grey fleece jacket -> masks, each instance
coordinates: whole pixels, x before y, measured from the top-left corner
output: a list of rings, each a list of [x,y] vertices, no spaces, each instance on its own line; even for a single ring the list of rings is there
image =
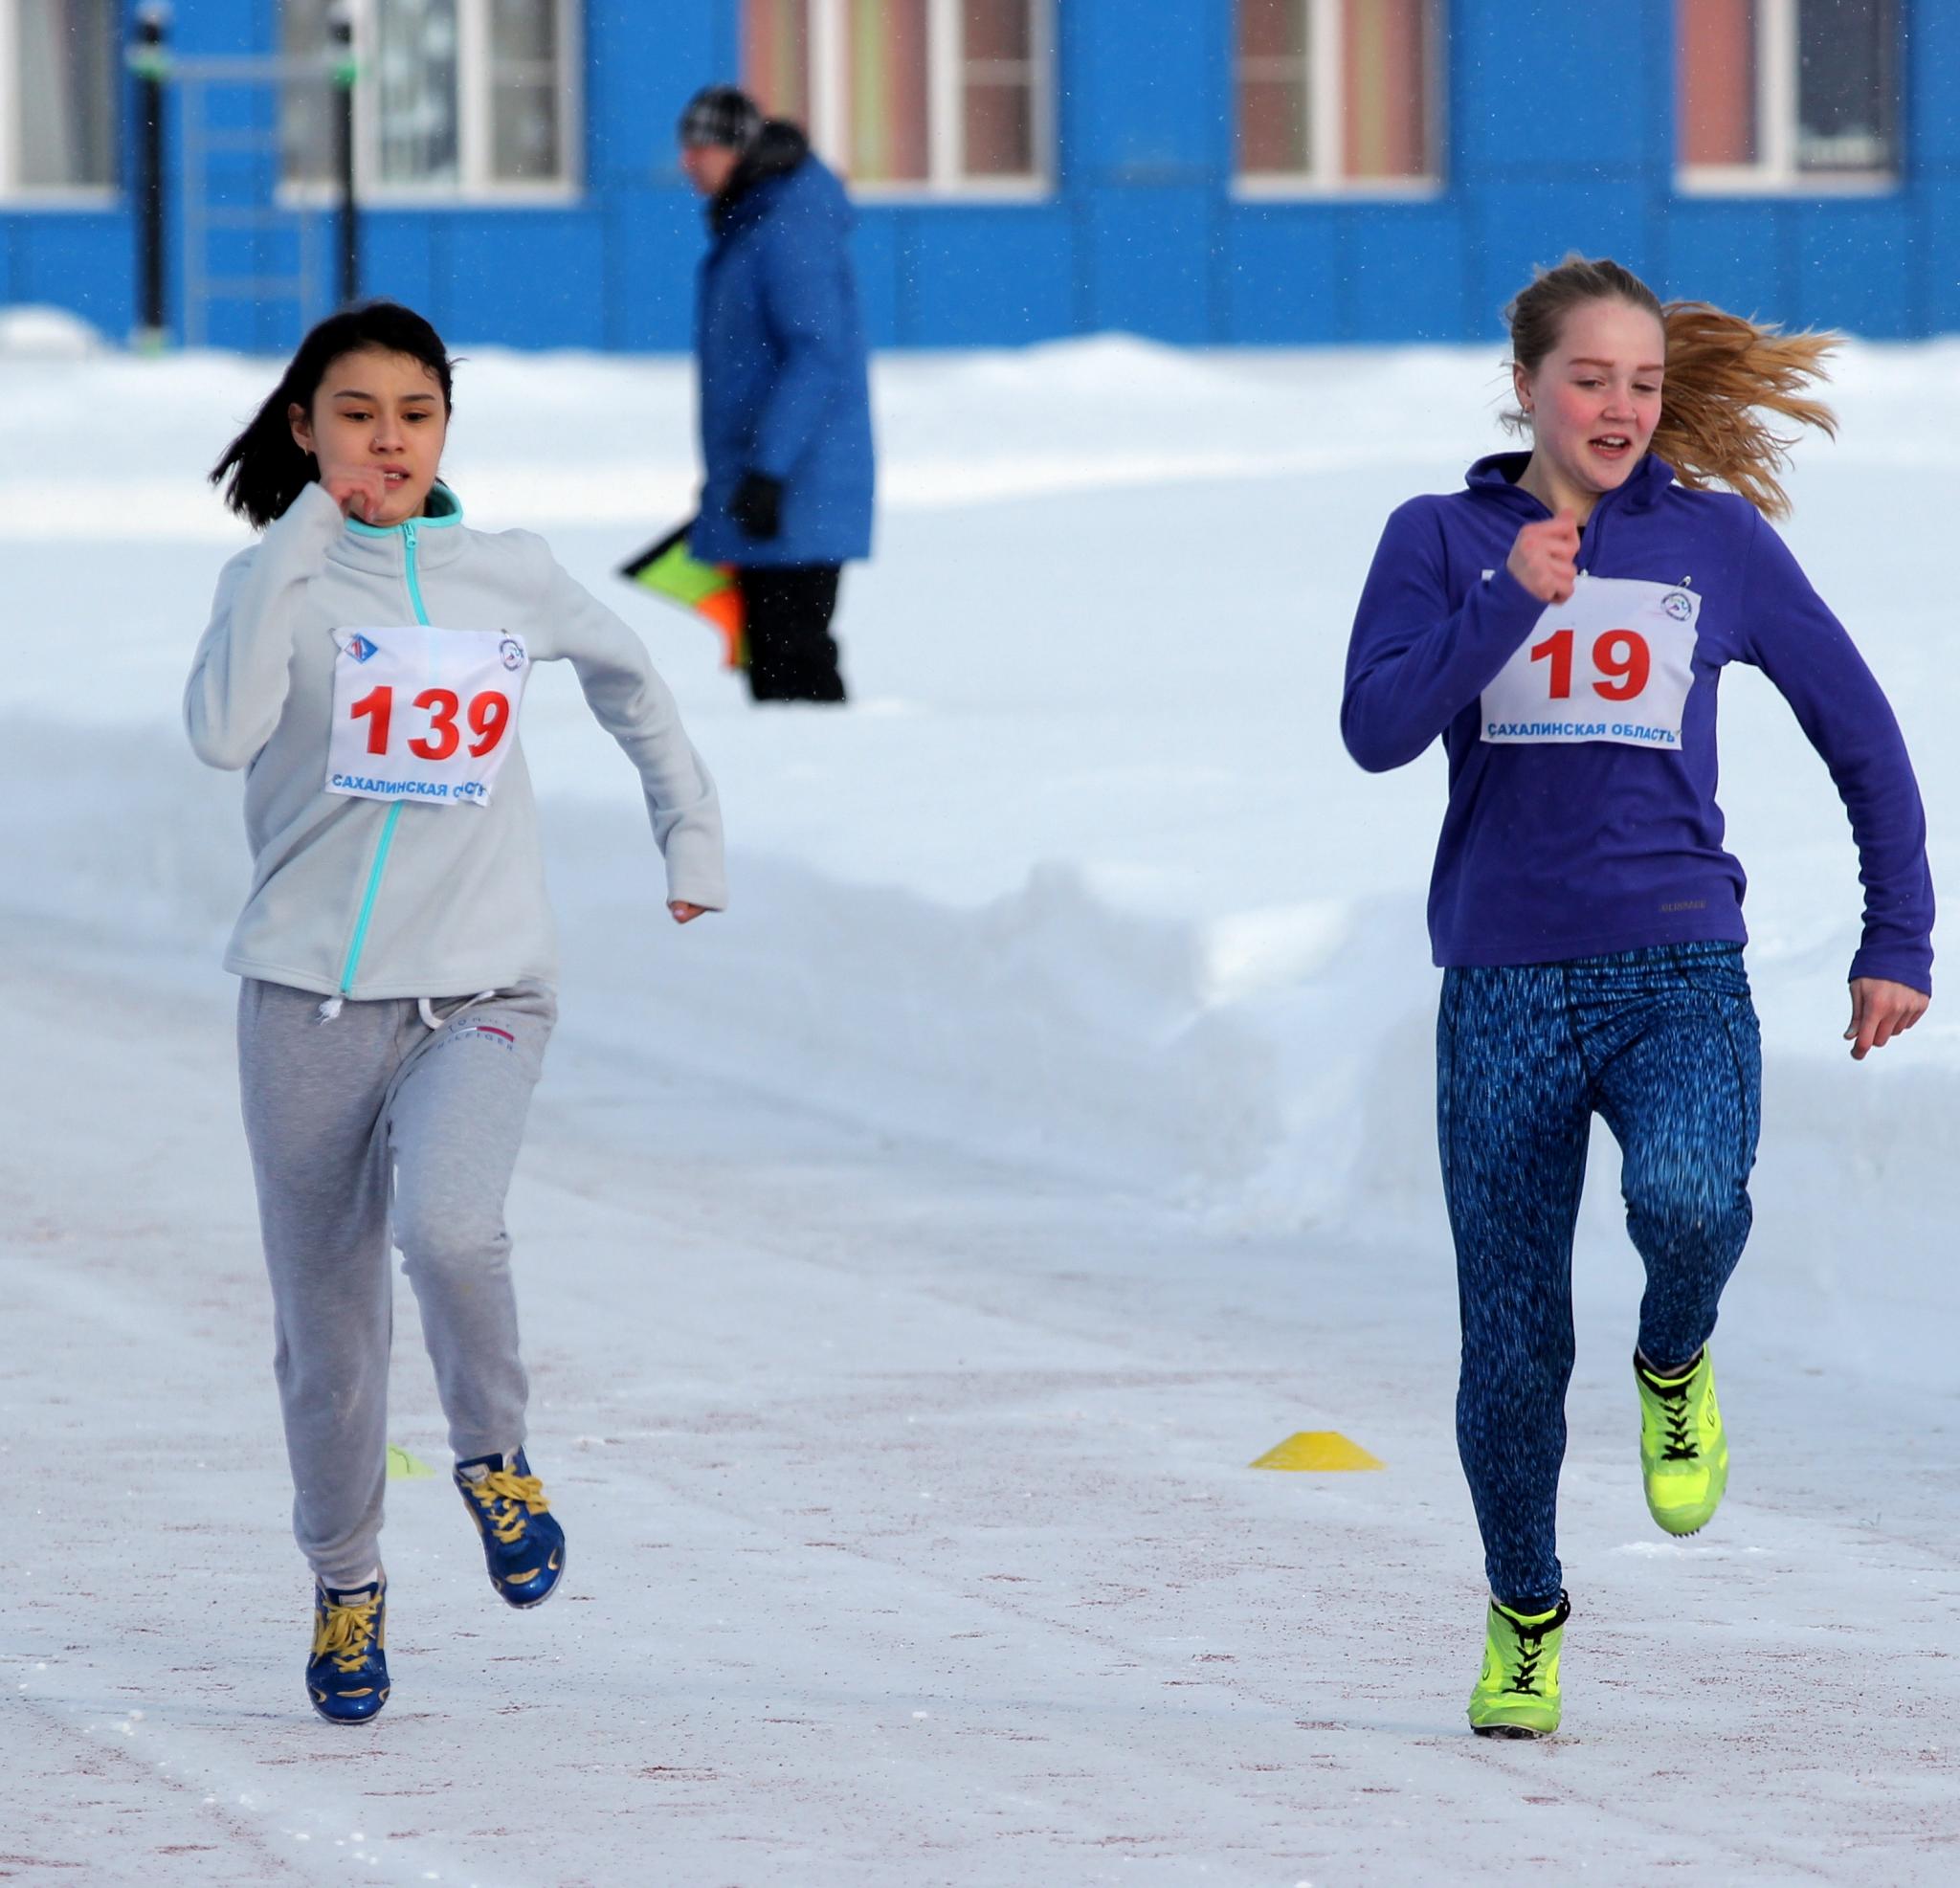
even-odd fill
[[[569,660],[592,712],[638,768],[655,833],[666,859],[669,898],[721,910],[726,902],[717,791],[638,636],[559,567],[543,540],[527,533],[471,531],[447,487],[434,488],[427,516],[384,530],[344,519],[334,500],[312,483],[260,539],[226,565],[187,686],[185,711],[191,745],[210,766],[247,769],[244,815],[254,862],[251,890],[224,961],[237,974],[348,999],[439,997],[555,980],[555,939],[544,884],[535,806],[521,746],[507,752],[487,805],[442,805],[357,797],[325,790],[338,631],[414,624],[522,636],[531,661]]]

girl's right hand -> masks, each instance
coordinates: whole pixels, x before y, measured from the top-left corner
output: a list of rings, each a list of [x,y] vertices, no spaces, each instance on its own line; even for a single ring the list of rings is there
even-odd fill
[[[372,522],[386,500],[387,486],[384,473],[378,467],[360,467],[349,470],[323,471],[320,481],[326,492],[339,504],[344,517],[353,515],[365,522]]]
[[[1851,981],[1852,1016],[1843,1038],[1853,1044],[1852,1058],[1861,1060],[1875,1048],[1880,1048],[1920,1020],[1931,1001],[1926,993],[1904,984],[1882,979],[1859,978]]]
[[[1563,507],[1553,519],[1526,524],[1519,532],[1506,561],[1506,569],[1523,588],[1544,604],[1562,604],[1571,596],[1575,588],[1580,532],[1574,513]]]

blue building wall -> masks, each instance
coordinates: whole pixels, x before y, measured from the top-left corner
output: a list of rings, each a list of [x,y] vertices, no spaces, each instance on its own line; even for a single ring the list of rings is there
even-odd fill
[[[1898,189],[1873,197],[1682,197],[1674,191],[1674,0],[1573,8],[1569,0],[1448,0],[1442,189],[1424,199],[1245,200],[1233,193],[1232,0],[1057,0],[1057,157],[1054,193],[1027,203],[873,200],[863,205],[857,254],[873,339],[883,346],[1008,344],[1113,327],[1180,343],[1284,344],[1483,339],[1530,268],[1571,248],[1617,255],[1665,294],[1696,296],[1782,321],[1892,338],[1960,328],[1960,0],[1906,0],[1904,159]],[[588,0],[585,32],[586,189],[578,202],[531,208],[373,208],[365,214],[366,289],[412,301],[461,342],[649,350],[685,347],[702,211],[677,168],[670,131],[680,101],[700,83],[733,75],[739,55],[737,0]],[[68,306],[114,336],[132,327],[135,239],[127,195],[107,210],[0,208],[0,300]],[[276,0],[205,0],[178,10],[172,48],[182,55],[272,50],[278,33]],[[291,344],[301,319],[293,303],[232,298],[210,311],[214,344],[276,349]],[[235,232],[212,258],[239,275],[290,268],[293,234]],[[226,191],[241,203],[270,194],[269,157],[228,158]],[[241,91],[213,98],[224,122],[265,124],[270,98]]]

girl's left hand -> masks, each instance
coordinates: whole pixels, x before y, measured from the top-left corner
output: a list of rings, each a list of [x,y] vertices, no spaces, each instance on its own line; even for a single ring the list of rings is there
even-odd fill
[[[1853,1043],[1852,1058],[1862,1060],[1872,1049],[1884,1046],[1892,1037],[1910,1028],[1926,1011],[1931,999],[1925,993],[1904,984],[1874,978],[1860,978],[1851,981],[1852,1015],[1843,1039]]]
[[[676,922],[681,924],[685,924],[705,914],[707,908],[683,900],[671,900],[668,907]]]

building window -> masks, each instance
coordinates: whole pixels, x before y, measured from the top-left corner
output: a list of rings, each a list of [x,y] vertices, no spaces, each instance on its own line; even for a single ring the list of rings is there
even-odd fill
[[[22,195],[99,194],[113,189],[117,181],[116,117],[122,69],[121,9],[116,0],[0,0],[0,194]]]
[[[743,0],[744,82],[768,112],[806,124],[816,148],[859,189],[1010,194],[1043,189],[1050,173],[1049,0]]]
[[[1236,170],[1241,187],[1269,191],[1401,191],[1432,186],[1439,177],[1437,71],[1440,0],[1236,0]]]
[[[1896,6],[1887,0],[1681,0],[1677,10],[1679,81],[1678,152],[1682,186],[1689,190],[1803,191],[1884,188],[1897,181],[1899,96]]]
[[[578,183],[576,0],[356,0],[356,183],[365,196],[430,195],[498,199],[536,195],[561,197]],[[324,184],[331,170],[330,95],[323,84],[288,86],[283,112],[286,178],[289,184]],[[332,0],[283,0],[282,50],[289,59],[326,64]]]

